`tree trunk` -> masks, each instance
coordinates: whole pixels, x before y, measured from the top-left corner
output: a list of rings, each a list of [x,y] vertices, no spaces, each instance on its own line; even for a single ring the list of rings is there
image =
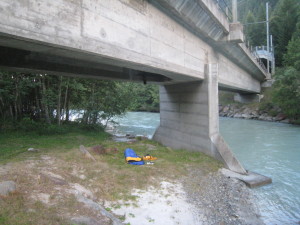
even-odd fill
[[[9,110],[11,119],[14,120],[14,116],[12,106],[10,104]]]
[[[16,78],[15,87],[15,93],[14,106],[15,116],[15,120],[19,119],[18,118],[18,107],[17,105],[19,92],[18,83],[18,78]]]
[[[57,124],[60,125],[61,125],[61,92],[62,80],[62,76],[59,77],[58,86],[58,95],[57,110]]]
[[[51,124],[51,122],[49,114],[49,110],[46,97],[46,92],[45,77],[43,76],[41,80],[42,82],[42,104],[44,109],[45,115],[45,119],[48,124]]]
[[[66,103],[66,117],[65,121],[67,121],[68,123],[69,119],[69,106],[70,100],[70,96],[68,93]]]
[[[64,115],[65,113],[65,121],[68,121],[67,118],[68,117],[69,120],[69,116],[67,116],[67,109],[66,110],[67,106],[68,94],[69,83],[69,79],[70,79],[68,76],[67,80],[65,94],[64,99],[63,114]]]
[[[37,111],[33,112],[34,118],[40,120],[41,118],[41,111],[42,109],[40,100],[39,96],[40,96],[39,88],[37,86],[35,89],[35,94],[36,108],[35,110]]]

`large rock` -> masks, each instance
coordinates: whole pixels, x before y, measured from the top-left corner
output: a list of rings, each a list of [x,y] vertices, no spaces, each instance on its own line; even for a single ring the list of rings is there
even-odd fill
[[[286,115],[281,113],[279,113],[275,118],[274,120],[277,121],[281,121],[286,119]]]
[[[16,183],[12,181],[3,181],[5,182],[0,182],[0,196],[6,196],[10,193],[15,191],[16,189]]]

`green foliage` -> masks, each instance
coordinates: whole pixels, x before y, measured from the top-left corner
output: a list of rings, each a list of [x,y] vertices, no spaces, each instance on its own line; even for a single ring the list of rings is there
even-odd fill
[[[300,71],[300,36],[297,38],[293,38],[289,43],[287,47],[287,54],[284,55],[284,64],[285,66],[289,66],[293,67],[297,70]],[[300,27],[299,30],[300,32]]]
[[[70,109],[77,112],[82,111],[82,117],[78,120],[83,124],[98,124],[102,122],[104,126],[115,116],[123,114],[130,106],[133,101],[131,95],[132,93],[130,89],[123,88],[122,83],[118,83],[113,81],[106,81],[96,80],[54,76],[38,74],[31,74],[4,72],[0,72],[0,127],[3,129],[9,125],[10,126],[20,123],[19,129],[29,129],[44,130],[39,127],[45,127],[46,133],[56,133],[57,129],[52,126],[46,126],[45,123],[50,124],[58,120],[60,125],[62,121],[69,122]],[[57,110],[60,110],[60,119],[57,115]]]
[[[266,2],[269,2],[270,33],[273,37],[273,44],[275,48],[276,65],[280,67],[283,66],[283,57],[287,50],[287,46],[292,37],[295,36],[296,26],[297,22],[299,23],[300,15],[300,0],[253,0],[249,1],[239,0],[238,3],[238,13],[239,19],[243,24],[252,23],[248,25],[244,26],[244,31],[246,36],[246,40],[253,46],[259,46],[266,45],[266,24],[264,23],[254,24],[257,22],[261,22],[266,20],[266,14],[265,16],[266,6]]]
[[[109,136],[101,127],[93,125],[89,125],[74,123],[67,124],[62,126],[54,125],[43,124],[36,122],[32,122],[26,121],[27,124],[30,123],[32,127],[38,127],[38,130],[31,130],[27,128],[20,129],[16,127],[12,130],[6,130],[6,132],[0,132],[0,162],[2,162],[14,158],[23,153],[27,152],[27,148],[34,148],[39,149],[43,151],[47,149],[56,149],[65,150],[77,147],[82,144],[83,145],[96,145],[100,142],[108,138]]]
[[[138,83],[134,83],[122,82],[124,83],[120,83],[125,92],[129,92],[130,94],[130,99],[128,99],[129,107],[130,110],[135,111],[147,111],[158,112],[159,110],[159,92],[158,87],[157,85],[149,84],[146,85]]]
[[[249,10],[245,19],[244,23],[249,24],[244,27],[246,36],[251,46],[258,46],[265,45],[266,41],[266,25],[262,23],[260,23],[254,24],[257,22],[265,21],[265,8],[264,4],[260,3],[262,4],[256,4],[259,5],[259,6],[255,15],[254,15],[252,11]]]
[[[274,41],[276,57],[276,62],[277,66],[283,66],[283,57],[285,53],[286,55],[287,50],[287,46],[293,35],[296,30],[296,25],[299,19],[300,2],[297,0],[282,0],[277,4],[271,19],[271,24],[270,28],[272,33],[274,37]]]
[[[285,68],[279,69],[277,73],[276,74],[276,81],[274,85],[274,93],[273,97],[274,101],[278,104],[286,115],[291,118],[296,119],[294,120],[300,119],[300,103],[299,105],[300,99],[300,71],[299,71],[292,67],[287,67]]]

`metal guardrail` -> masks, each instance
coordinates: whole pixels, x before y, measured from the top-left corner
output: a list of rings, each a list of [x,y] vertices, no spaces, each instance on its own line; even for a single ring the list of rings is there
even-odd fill
[[[250,51],[250,48],[249,50],[254,58],[265,72],[268,72],[266,67],[262,61],[259,57],[257,53],[255,52],[257,51]]]
[[[228,5],[226,0],[213,0],[218,6],[220,10],[224,13],[228,20],[229,21],[231,22],[233,18],[232,12],[229,6]],[[259,46],[255,47],[255,50],[253,50],[249,48],[251,46],[247,46],[247,47],[249,51],[253,57],[258,63],[264,71],[268,73],[266,66],[264,64],[257,53],[256,50],[266,50],[267,52],[267,47],[265,46]],[[270,52],[273,52],[273,49],[270,49]]]
[[[229,21],[232,21],[232,12],[226,1],[227,0],[214,0],[214,1],[219,7],[219,8],[225,15]]]
[[[254,49],[254,51],[268,51],[267,48],[267,46],[256,46]],[[273,48],[271,46],[269,49],[270,52],[273,52]]]

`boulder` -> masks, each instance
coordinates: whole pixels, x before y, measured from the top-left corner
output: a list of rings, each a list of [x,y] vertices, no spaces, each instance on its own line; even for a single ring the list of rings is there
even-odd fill
[[[277,121],[281,121],[286,119],[286,115],[281,113],[277,115],[274,120]]]
[[[229,112],[230,108],[229,106],[225,106],[225,108],[224,106],[222,112],[225,113],[225,114]]]
[[[0,195],[3,196],[8,196],[9,193],[16,191],[16,183],[12,181],[3,181],[5,182],[0,182]]]

